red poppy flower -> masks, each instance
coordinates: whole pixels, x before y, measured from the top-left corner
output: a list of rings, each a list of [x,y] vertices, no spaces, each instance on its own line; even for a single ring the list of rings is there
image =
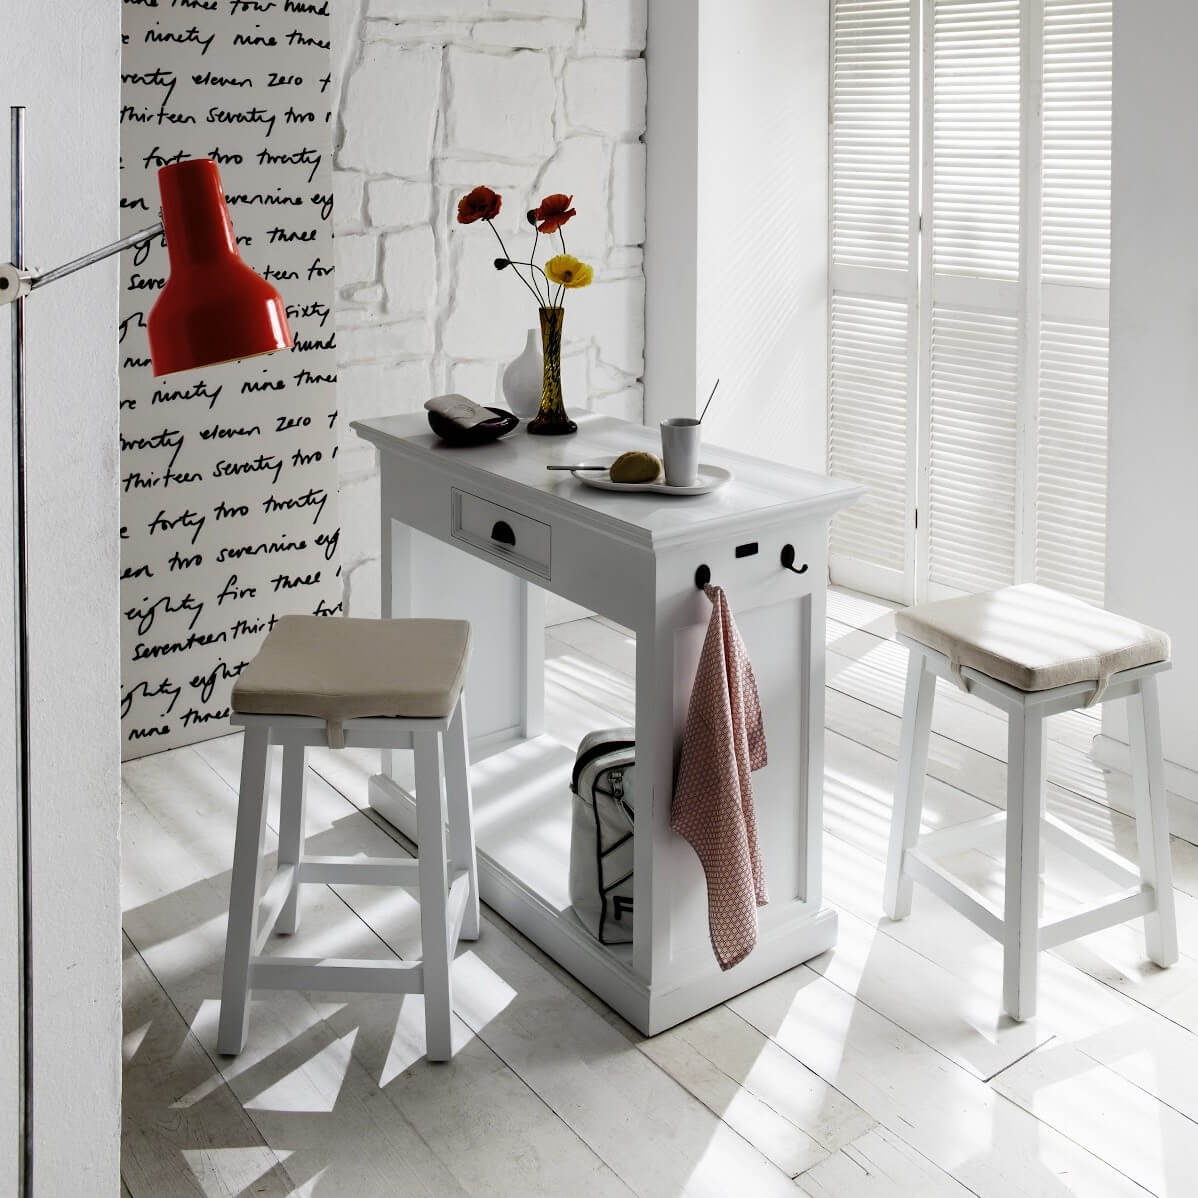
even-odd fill
[[[544,198],[535,212],[536,219],[539,223],[537,227],[541,234],[550,234],[559,230],[577,211],[571,206],[572,196],[557,193]]]
[[[493,220],[500,212],[502,201],[500,195],[488,187],[479,185],[461,198],[457,208],[457,221],[462,224],[469,224],[481,220]]]

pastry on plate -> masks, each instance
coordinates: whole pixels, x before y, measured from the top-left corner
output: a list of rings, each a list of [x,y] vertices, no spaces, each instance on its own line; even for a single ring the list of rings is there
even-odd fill
[[[609,476],[612,481],[618,483],[651,483],[657,481],[662,473],[662,464],[659,458],[647,451],[628,451],[616,458],[609,468]]]

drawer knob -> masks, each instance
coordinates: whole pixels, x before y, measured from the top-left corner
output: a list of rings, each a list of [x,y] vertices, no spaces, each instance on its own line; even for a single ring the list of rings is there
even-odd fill
[[[516,537],[513,529],[506,521],[500,520],[495,522],[491,531],[491,537],[495,542],[511,546],[515,546],[516,542]]]
[[[808,563],[804,562],[800,568],[795,566],[796,555],[794,546],[789,543],[783,546],[780,557],[781,564],[784,568],[797,574],[804,574],[808,569]]]

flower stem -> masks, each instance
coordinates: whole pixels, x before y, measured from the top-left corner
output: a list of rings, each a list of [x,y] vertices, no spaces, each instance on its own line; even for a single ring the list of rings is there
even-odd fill
[[[559,288],[557,296],[556,305],[560,307],[564,296],[565,284],[559,284]],[[567,254],[566,244],[564,238],[564,233],[559,225],[558,232],[563,255]]]
[[[508,259],[518,265],[530,266],[531,270],[541,275],[545,282],[547,291],[551,288],[552,284],[542,268],[533,261],[526,262],[522,260],[517,260]],[[547,299],[543,302],[542,306],[548,307],[552,306]]]
[[[539,239],[539,231],[534,224],[534,243],[530,255],[530,259],[528,264],[532,270],[540,269],[535,266],[535,259],[536,251]],[[540,296],[540,289],[536,281],[535,275],[530,275],[535,286]],[[547,285],[547,294],[544,303],[548,306],[548,293],[549,289]],[[548,283],[547,277],[546,282]]]
[[[541,298],[539,293],[519,271],[515,269],[517,265],[508,252],[501,236],[490,219],[485,222],[491,228],[499,243],[503,252],[504,256],[512,265],[516,275],[534,297],[537,301],[538,307],[542,306]]]

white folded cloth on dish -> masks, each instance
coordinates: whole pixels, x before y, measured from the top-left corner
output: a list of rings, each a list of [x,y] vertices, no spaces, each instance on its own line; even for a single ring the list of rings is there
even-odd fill
[[[456,393],[452,393],[428,399],[424,405],[425,409],[436,413],[450,420],[464,429],[469,429],[488,421],[495,420],[496,416],[494,412],[462,395]]]

